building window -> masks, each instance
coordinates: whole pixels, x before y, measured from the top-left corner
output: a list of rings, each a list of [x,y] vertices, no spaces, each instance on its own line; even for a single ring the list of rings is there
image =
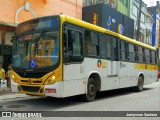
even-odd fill
[[[126,8],[128,5],[128,0],[126,0],[125,2]]]
[[[133,4],[132,9],[132,13],[136,18],[138,15],[138,7],[134,4]]]
[[[141,20],[144,24],[145,22],[145,14],[143,13],[141,13]]]
[[[88,6],[92,5],[92,0],[84,0],[84,6]]]
[[[106,0],[96,0],[96,4],[101,4],[101,3],[105,4],[106,2]]]

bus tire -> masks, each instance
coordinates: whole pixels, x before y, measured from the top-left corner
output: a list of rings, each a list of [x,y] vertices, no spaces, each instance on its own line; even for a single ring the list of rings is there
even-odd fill
[[[135,88],[136,91],[139,92],[143,91],[144,79],[142,76],[139,76],[137,86]]]
[[[94,78],[89,78],[87,86],[87,92],[84,97],[85,101],[90,102],[94,100],[96,96],[97,90],[96,86],[96,82],[95,82]]]

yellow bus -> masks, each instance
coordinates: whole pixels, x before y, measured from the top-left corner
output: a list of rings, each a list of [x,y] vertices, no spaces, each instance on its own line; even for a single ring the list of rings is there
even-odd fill
[[[13,41],[13,69],[11,78],[12,88],[13,92],[32,95],[45,96],[50,96],[60,98],[77,95],[82,95],[88,101],[93,101],[95,98],[98,91],[102,91],[122,88],[131,87],[135,88],[136,91],[143,91],[143,84],[149,84],[155,82],[157,79],[157,62],[156,58],[157,56],[155,48],[124,36],[89,23],[64,15],[58,15],[56,16],[50,16],[38,18],[24,22],[18,25],[16,30],[16,34]]]

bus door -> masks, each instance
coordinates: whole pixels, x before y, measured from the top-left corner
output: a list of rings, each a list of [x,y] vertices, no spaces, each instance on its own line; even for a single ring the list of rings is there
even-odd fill
[[[82,81],[84,78],[84,66],[83,59],[84,59],[83,55],[82,38],[82,34],[81,30],[77,27],[72,25],[67,24],[65,27],[64,31],[63,44],[64,57],[63,74],[64,92],[64,96],[69,96],[78,94],[82,94],[83,90],[84,92],[83,86],[85,89],[85,86]]]
[[[118,68],[118,60],[117,62],[118,56],[118,41],[116,37],[108,35],[107,38],[107,60],[108,58],[107,63],[107,69],[108,67],[107,72],[107,77],[110,79],[112,79],[112,84],[115,85],[111,87],[113,88],[117,88],[119,86],[118,75],[119,77]]]

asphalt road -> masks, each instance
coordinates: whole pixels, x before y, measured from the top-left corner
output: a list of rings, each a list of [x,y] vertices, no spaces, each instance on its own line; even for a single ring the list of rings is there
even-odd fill
[[[144,87],[144,91],[142,92],[134,92],[128,89],[122,89],[114,90],[98,93],[96,100],[92,102],[84,102],[81,98],[81,96],[77,96],[60,99],[54,98],[38,97],[32,96],[25,98],[19,98],[9,99],[4,101],[0,101],[0,111],[15,111],[13,110],[22,111],[160,111],[160,82],[156,82],[154,83],[149,85],[145,85]],[[113,118],[111,119],[129,120],[130,118],[125,117],[125,119],[119,118]],[[99,119],[103,120],[107,118],[103,117],[97,118],[94,117],[94,119]],[[63,119],[69,119],[71,120],[75,118],[67,118],[69,117]],[[157,118],[159,119],[151,117],[153,118],[151,119],[160,120],[159,118]],[[145,120],[150,120],[147,116],[147,119],[141,118]],[[136,117],[135,120],[139,120]],[[59,117],[56,119],[60,119]],[[78,119],[80,119],[79,116]]]

